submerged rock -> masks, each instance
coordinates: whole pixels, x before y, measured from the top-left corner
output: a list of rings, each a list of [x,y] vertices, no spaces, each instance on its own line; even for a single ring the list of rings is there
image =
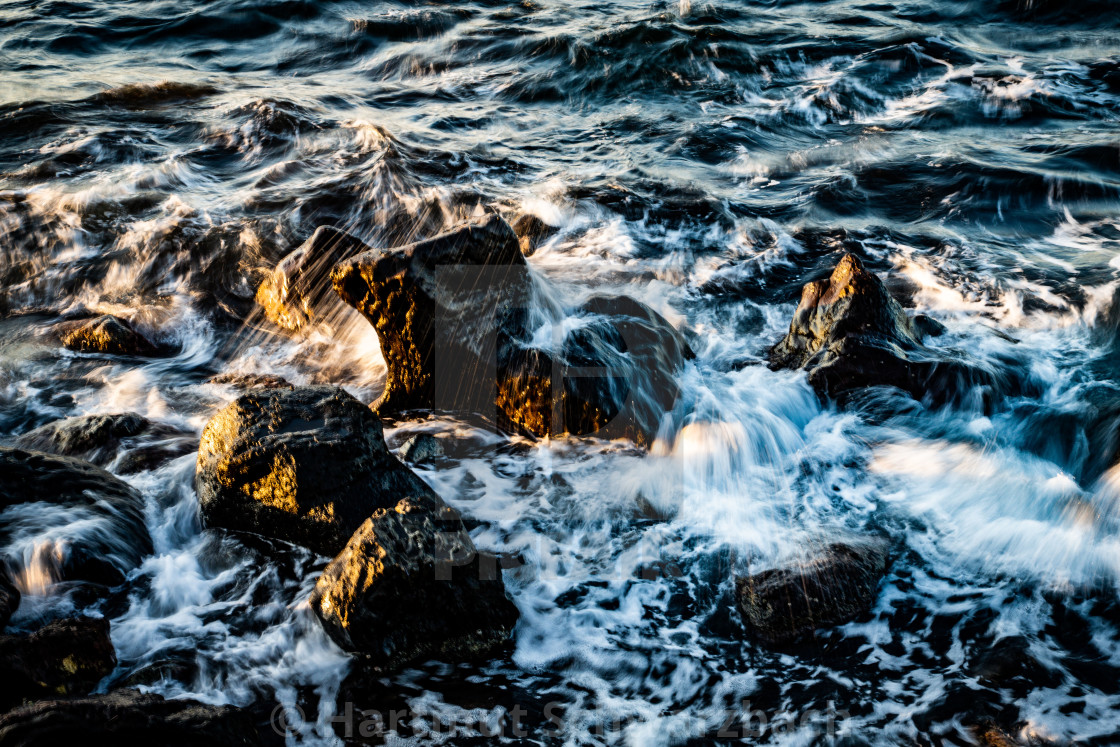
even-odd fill
[[[887,542],[876,539],[856,544],[837,543],[830,546],[821,554],[793,567],[769,570],[736,579],[736,598],[743,621],[754,635],[771,644],[783,644],[805,636],[816,630],[848,622],[867,612],[874,602],[878,585],[885,573],[887,561]]]
[[[133,328],[129,322],[113,315],[104,315],[95,319],[62,323],[54,327],[64,347],[76,351],[120,355],[143,356],[149,357],[164,354],[167,350],[153,343]]]
[[[0,716],[0,745],[20,745],[26,747],[54,747],[61,744],[148,744],[166,747],[194,747],[201,744],[217,747],[260,745],[260,735],[246,712],[230,706],[213,706],[187,700],[166,700],[155,694],[143,694],[135,690],[117,690],[109,693],[64,700],[48,700],[22,706]]]
[[[116,666],[116,658],[109,633],[109,620],[90,618],[75,618],[53,622],[27,636],[0,636],[0,703],[5,709],[24,701],[48,697],[85,695],[92,691],[102,679],[110,674]]]
[[[530,278],[515,234],[501,218],[491,215],[460,229],[395,249],[377,249],[363,252],[337,265],[332,275],[334,287],[342,299],[360,311],[376,328],[388,370],[385,391],[375,407],[381,414],[397,414],[413,410],[485,411],[493,408],[495,368],[498,340],[508,336],[507,327],[517,327],[530,298]]]
[[[144,499],[135,489],[104,470],[81,460],[31,451],[0,447],[0,511],[19,504],[44,503],[64,510],[45,510],[40,518],[33,517],[0,526],[0,546],[22,541],[26,543],[49,530],[53,540],[40,548],[46,551],[38,560],[49,565],[49,570],[56,580],[85,580],[109,586],[122,583],[125,573],[137,566],[142,558],[152,552],[152,544],[144,519]]]
[[[324,571],[311,595],[311,606],[333,640],[348,651],[361,653],[372,666],[393,670],[409,662],[431,658],[452,661],[486,656],[508,640],[519,613],[505,591],[496,557],[477,553],[456,512],[446,507],[434,512],[405,499],[394,508],[379,510],[356,531],[345,548]]]
[[[214,416],[203,431],[195,477],[203,516],[209,526],[257,533],[299,544],[328,556],[340,552],[356,529],[377,509],[391,507],[404,497],[434,507],[442,502],[435,493],[388,451],[379,419],[369,408],[339,388],[325,387],[301,387],[292,389],[260,389],[247,392]]]
[[[118,466],[119,471],[126,474],[155,467],[168,460],[194,451],[193,437],[186,440],[184,432],[149,420],[135,413],[79,416],[51,422],[17,437],[14,444],[21,448],[32,449],[67,456],[79,457],[99,466],[107,467],[113,464],[123,450],[127,452]],[[140,444],[137,439],[141,436],[148,436],[146,440],[161,439],[157,442]]]
[[[512,225],[513,230],[518,238],[520,248],[523,255],[527,257],[532,256],[540,244],[556,233],[558,229],[545,222],[537,216],[532,214],[524,214],[517,218]]]
[[[989,375],[978,368],[925,347],[922,343],[923,336],[940,334],[944,327],[926,316],[913,320],[891,296],[880,279],[866,270],[855,255],[846,254],[837,265],[829,279],[806,284],[787,335],[771,349],[769,355],[771,368],[805,368],[810,382],[820,395],[833,397],[850,390],[873,385],[890,385],[908,392],[919,400],[928,395],[936,399],[952,397],[978,384],[988,386],[993,383]]]
[[[295,332],[315,319],[321,319],[328,315],[331,307],[338,302],[329,282],[332,269],[338,262],[352,255],[369,250],[368,246],[346,232],[327,226],[320,226],[306,242],[283,258],[274,270],[258,287],[256,299],[268,318],[280,327]]]
[[[404,461],[416,464],[428,463],[443,456],[445,451],[439,441],[429,434],[417,434],[408,439],[399,449],[398,454]]]
[[[0,561],[0,630],[6,627],[13,614],[17,611],[21,600],[21,593],[15,585],[5,562]]]

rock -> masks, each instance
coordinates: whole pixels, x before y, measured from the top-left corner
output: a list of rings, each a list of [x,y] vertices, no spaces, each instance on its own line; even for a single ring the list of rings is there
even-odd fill
[[[530,295],[530,278],[516,237],[508,225],[497,216],[490,216],[454,231],[395,249],[369,250],[337,265],[332,276],[334,287],[343,300],[360,311],[376,328],[388,370],[385,392],[374,407],[385,416],[416,410],[438,409],[471,412],[493,407],[495,366],[497,343],[507,325],[517,326],[516,318],[523,314]]]
[[[866,270],[854,255],[846,254],[837,265],[829,279],[806,284],[788,334],[769,351],[771,368],[803,368],[808,371],[809,381],[821,396],[834,397],[849,390],[873,385],[890,385],[908,392],[918,399],[929,396],[941,398],[968,390],[973,384],[992,385],[991,378],[978,368],[930,350],[921,343],[925,334],[939,334],[942,329],[933,319],[925,318],[916,324],[890,295],[880,279]]]
[[[658,313],[629,297],[592,297],[574,313],[588,321],[566,333],[557,353],[511,341],[503,349],[499,357],[498,405],[503,418],[539,437],[565,434],[628,438],[645,447],[656,438],[664,413],[672,409],[679,392],[675,376],[693,354],[681,334]]]
[[[1043,665],[1031,654],[1029,641],[1022,636],[1008,636],[1000,639],[978,657],[970,668],[972,674],[978,678],[981,683],[997,688],[1010,689],[1022,695],[1038,687],[1057,687],[1061,682],[1061,675]]]
[[[148,744],[166,747],[195,747],[201,744],[217,747],[261,745],[260,736],[247,713],[231,706],[211,706],[187,700],[165,700],[158,695],[141,693],[135,690],[117,690],[109,693],[73,699],[42,701],[20,707],[0,716],[0,745],[19,745],[23,747],[54,747],[61,744]]]
[[[227,373],[212,377],[206,382],[212,384],[227,385],[240,390],[247,390],[261,388],[293,388],[292,384],[285,379],[276,375],[256,373],[248,374]]]
[[[108,620],[100,618],[75,618],[53,622],[27,636],[0,636],[0,706],[6,709],[25,701],[48,697],[85,695],[92,691],[102,679],[110,674],[116,666],[116,658],[110,637]]]
[[[418,464],[427,463],[444,456],[444,449],[438,440],[429,434],[417,434],[408,439],[399,449],[398,453],[401,459],[407,462]]]
[[[272,273],[258,287],[256,299],[268,318],[280,327],[292,331],[298,331],[312,321],[329,316],[331,308],[339,302],[328,283],[332,269],[337,263],[353,255],[370,250],[367,245],[344,231],[328,226],[320,226],[307,241],[283,258]]]
[[[873,539],[857,544],[836,543],[829,546],[824,553],[794,567],[769,570],[749,576],[736,578],[736,598],[743,621],[756,636],[771,644],[784,644],[805,636],[816,630],[848,622],[867,612],[873,603],[879,582],[885,574],[887,559],[887,544],[884,540]]]
[[[15,585],[6,562],[0,561],[0,631],[5,628],[12,616],[18,609],[21,599],[21,593]]]
[[[46,563],[55,580],[85,580],[110,586],[123,582],[125,574],[139,564],[142,558],[152,552],[152,544],[144,519],[144,499],[135,489],[104,470],[77,459],[18,449],[0,447],[0,511],[21,504],[41,503],[64,508],[64,512],[48,509],[27,515],[19,522],[0,524],[0,545],[28,544],[41,534],[52,534],[52,541],[39,545],[41,563]]]
[[[517,218],[512,225],[513,230],[518,238],[520,250],[524,256],[528,257],[534,254],[539,245],[556,233],[558,229],[550,225],[535,215],[531,214],[525,214]]]
[[[63,344],[68,349],[80,352],[152,357],[167,353],[166,349],[156,345],[134,329],[129,322],[113,315],[104,315],[95,319],[61,323],[54,328]]]
[[[118,471],[128,474],[155,467],[170,459],[194,451],[193,438],[183,438],[188,434],[165,425],[155,423],[135,413],[79,416],[52,422],[21,435],[15,441],[16,446],[60,455],[79,457],[99,466],[110,467],[123,451],[127,451],[118,467]],[[139,436],[160,439],[157,443],[140,444]]]
[[[447,506],[434,513],[405,499],[394,508],[379,510],[356,531],[343,551],[326,567],[311,596],[311,606],[332,639],[347,651],[363,654],[367,663],[391,671],[409,662],[435,658],[446,661],[483,657],[508,640],[519,613],[505,591],[496,557],[477,553],[457,514]]]
[[[209,526],[257,533],[291,542],[331,556],[340,552],[356,529],[377,509],[393,506],[405,497],[433,507],[442,504],[437,495],[388,451],[379,419],[370,409],[341,389],[326,387],[301,387],[290,389],[260,389],[247,392],[216,414],[203,431],[196,472],[196,485],[204,518]]]

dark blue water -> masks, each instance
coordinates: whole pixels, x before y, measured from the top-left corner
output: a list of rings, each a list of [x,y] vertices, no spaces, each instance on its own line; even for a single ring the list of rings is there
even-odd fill
[[[376,335],[358,315],[343,315],[295,337],[268,324],[252,300],[263,274],[321,224],[339,225],[380,246],[435,234],[489,205],[512,217],[531,212],[560,228],[528,261],[562,301],[597,292],[627,292],[688,330],[699,357],[682,376],[682,431],[646,455],[624,444],[565,438],[509,450],[505,438],[444,418],[389,427],[391,445],[420,430],[455,435],[465,445],[455,466],[419,473],[476,524],[476,543],[529,561],[506,580],[522,616],[511,653],[479,668],[435,662],[390,678],[357,683],[350,660],[323,635],[304,601],[324,561],[287,548],[253,547],[199,527],[191,454],[128,479],[145,493],[156,550],[109,609],[120,665],[107,688],[145,671],[154,691],[269,710],[283,704],[308,744],[338,739],[331,718],[349,698],[365,708],[405,707],[416,719],[400,736],[429,744],[418,722],[433,715],[477,725],[522,705],[536,716],[525,743],[701,744],[721,741],[720,725],[746,699],[771,720],[762,742],[831,743],[805,712],[843,711],[843,744],[973,744],[986,723],[1025,743],[1120,743],[1120,471],[1120,374],[1114,294],[1120,283],[1120,6],[1110,0],[846,2],[341,2],[6,1],[0,10],[0,436],[13,436],[61,416],[130,410],[194,433],[236,392],[205,381],[219,373],[278,373],[297,383],[331,382],[372,401],[385,377]],[[768,371],[764,351],[785,332],[802,283],[824,276],[845,251],[859,254],[904,303],[948,325],[935,345],[1018,369],[1033,393],[993,407],[933,409],[890,396],[847,411],[819,402],[800,373]],[[776,566],[810,547],[871,530],[890,533],[900,550],[869,619],[836,629],[802,652],[776,654],[745,639],[731,606],[730,568]],[[48,331],[61,317],[115,312],[181,352],[150,363],[60,351]],[[7,547],[29,595],[15,623],[26,627],[83,604],[36,565],[50,530]],[[1016,636],[1042,670],[996,685],[980,676],[993,646]],[[652,557],[671,558],[684,575],[641,581],[635,571]],[[548,703],[564,714],[562,733],[546,734]]]

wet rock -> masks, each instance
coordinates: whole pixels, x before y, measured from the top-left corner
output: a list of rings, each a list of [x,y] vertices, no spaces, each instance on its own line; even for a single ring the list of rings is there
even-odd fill
[[[1002,689],[1010,689],[1022,695],[1037,687],[1054,687],[1061,683],[1061,675],[1043,665],[1031,654],[1029,641],[1021,636],[1008,636],[997,641],[977,658],[971,668],[972,672],[983,684]]]
[[[245,393],[213,417],[202,434],[196,473],[196,484],[204,519],[211,526],[256,533],[298,544],[329,556],[340,552],[356,529],[377,509],[395,506],[402,498],[411,498],[425,505],[440,505],[440,498],[388,451],[379,419],[370,409],[341,389],[326,387],[302,387],[291,389],[258,389]]]
[[[92,691],[102,679],[110,674],[116,666],[116,656],[110,639],[108,619],[75,618],[53,622],[27,636],[0,636],[0,703],[6,709],[25,701],[48,697],[85,695]]]
[[[990,377],[976,367],[930,350],[922,344],[923,335],[940,333],[941,326],[927,317],[916,323],[890,295],[880,279],[866,270],[855,255],[846,254],[837,265],[829,279],[806,283],[788,334],[769,351],[771,368],[802,368],[807,370],[810,382],[820,395],[833,397],[850,390],[873,385],[890,385],[908,392],[918,399],[929,395],[939,400],[966,391],[974,384],[991,385]]]
[[[333,640],[346,650],[363,654],[367,663],[390,671],[412,661],[434,658],[450,662],[486,656],[508,641],[519,612],[506,595],[496,557],[477,553],[456,512],[446,507],[434,512],[405,500],[394,508],[379,510],[356,531],[344,550],[326,568],[312,593],[311,606]]]
[[[742,619],[754,635],[771,644],[784,644],[806,636],[816,630],[849,622],[867,612],[874,601],[879,583],[885,574],[887,559],[887,542],[874,539],[855,544],[836,543],[829,546],[823,553],[793,567],[769,570],[736,579],[736,598]]]
[[[144,499],[135,489],[104,470],[81,460],[31,451],[0,447],[0,511],[22,504],[41,503],[64,510],[48,509],[17,522],[0,523],[0,546],[20,542],[28,543],[43,533],[52,534],[52,541],[41,545],[37,564],[46,567],[56,580],[86,580],[112,587],[121,583],[126,573],[138,565],[143,557],[152,552],[152,544],[144,520]]]
[[[282,328],[293,331],[303,328],[312,320],[329,316],[331,308],[338,303],[338,298],[333,292],[329,281],[332,269],[337,263],[353,255],[370,250],[363,242],[341,230],[327,226],[320,226],[309,239],[282,259],[275,269],[258,287],[256,299],[268,318]]]
[[[360,311],[376,328],[388,370],[385,391],[375,407],[382,414],[399,414],[414,410],[476,411],[494,408],[494,375],[498,338],[506,336],[505,327],[515,327],[528,302],[531,281],[517,239],[509,225],[493,214],[454,231],[395,249],[375,249],[356,255],[334,267],[333,286],[342,299]]]
[[[167,747],[193,747],[204,744],[214,747],[260,745],[260,735],[246,712],[230,706],[211,706],[188,700],[166,700],[155,694],[143,694],[135,690],[117,690],[109,693],[64,700],[49,700],[22,706],[0,716],[0,745],[20,745],[26,747],[54,747],[61,744],[149,744]]]
[[[153,422],[135,413],[79,416],[51,422],[22,435],[15,440],[15,446],[61,455],[79,457],[99,466],[110,467],[123,452],[127,452],[117,466],[119,472],[128,474],[156,467],[170,459],[194,451],[194,439],[178,429]],[[147,436],[145,440],[160,439],[157,443],[139,443],[139,436]]]
[[[444,455],[444,449],[438,440],[429,434],[417,434],[408,439],[400,448],[398,453],[402,460],[416,464],[428,463],[439,458]]]
[[[534,254],[539,245],[556,233],[558,229],[550,225],[535,215],[525,214],[515,220],[511,227],[518,238],[520,248],[523,255],[528,257]]]
[[[255,373],[251,374],[226,373],[212,377],[206,383],[227,385],[240,390],[247,390],[261,388],[293,388],[292,384],[282,377],[270,374]]]
[[[6,627],[13,614],[17,611],[21,600],[21,593],[15,585],[6,562],[0,561],[0,630]]]
[[[575,312],[587,322],[567,332],[557,352],[530,346],[523,347],[516,341],[505,344],[500,354],[498,392],[500,415],[514,425],[540,437],[567,433],[612,438],[628,438],[646,447],[656,438],[664,414],[672,409],[679,392],[675,376],[693,354],[682,335],[657,312],[629,297],[592,297]]]
[[[127,321],[112,315],[104,315],[95,319],[60,323],[54,328],[63,345],[68,349],[80,352],[152,357],[167,353],[167,349],[156,345],[141,334]]]

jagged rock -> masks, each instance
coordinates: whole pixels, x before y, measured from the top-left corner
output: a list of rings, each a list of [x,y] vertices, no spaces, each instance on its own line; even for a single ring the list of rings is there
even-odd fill
[[[255,373],[251,374],[226,373],[215,376],[209,379],[206,383],[228,385],[236,389],[243,390],[262,388],[293,388],[292,384],[282,377],[270,374]]]
[[[519,241],[519,246],[523,255],[527,257],[532,256],[540,244],[556,233],[558,229],[545,222],[537,216],[532,214],[524,214],[515,220],[512,227]]]
[[[445,451],[439,441],[429,434],[417,434],[408,439],[399,449],[398,454],[404,461],[416,464],[428,463],[443,456]]]
[[[9,708],[24,701],[48,697],[85,695],[92,691],[102,679],[110,674],[116,665],[116,658],[110,637],[108,620],[99,618],[75,618],[53,622],[27,636],[0,636],[0,707]]]
[[[7,563],[0,561],[0,630],[6,627],[13,614],[17,611],[21,600],[21,595],[12,578]]]
[[[456,512],[446,507],[434,512],[405,500],[392,509],[380,509],[356,531],[345,548],[324,571],[312,593],[311,606],[330,636],[345,650],[363,654],[368,664],[390,670],[410,662],[430,658],[452,661],[485,656],[507,641],[519,614],[506,593],[496,557],[477,553]]]
[[[135,413],[79,416],[51,422],[19,436],[15,441],[16,446],[60,455],[79,457],[99,466],[110,467],[123,451],[127,452],[117,466],[120,472],[126,474],[152,468],[168,460],[194,451],[194,439],[174,428],[153,422]],[[145,436],[146,443],[140,444],[139,436]]]
[[[493,214],[457,230],[395,249],[374,249],[354,256],[336,266],[332,275],[334,287],[342,299],[360,311],[376,328],[388,370],[385,391],[375,407],[381,414],[398,414],[414,410],[493,411],[498,339],[508,336],[507,327],[520,329],[519,320],[528,304],[531,282],[517,239],[508,224]]]
[[[331,288],[329,281],[332,268],[342,259],[370,249],[364,243],[343,231],[327,226],[320,226],[309,239],[282,259],[275,269],[258,287],[256,299],[268,318],[280,327],[292,331],[300,330],[312,320],[325,318],[338,300]]]
[[[341,389],[326,387],[302,387],[291,389],[260,389],[247,392],[216,414],[203,431],[196,472],[196,484],[204,519],[211,526],[257,533],[299,544],[326,555],[336,555],[355,531],[375,510],[392,506],[405,497],[433,507],[441,503],[435,493],[388,451],[379,419],[370,409]]]
[[[41,502],[64,508],[66,512],[45,511],[40,522],[33,517],[0,526],[0,547],[51,530],[56,540],[41,548],[44,552],[39,562],[47,563],[58,580],[85,580],[113,587],[124,580],[124,574],[137,566],[142,558],[152,552],[152,544],[144,519],[144,500],[136,490],[104,470],[78,459],[18,449],[0,447],[0,510],[16,505]]]
[[[166,700],[155,694],[143,694],[135,690],[117,690],[110,693],[72,699],[42,701],[20,707],[0,716],[0,745],[19,745],[23,747],[55,747],[61,744],[147,744],[165,747],[196,747],[202,743],[211,747],[241,747],[261,744],[260,736],[248,714],[232,706],[213,706],[187,700]]]
[[[858,258],[848,253],[840,260],[829,279],[806,283],[788,334],[769,351],[771,368],[803,368],[808,371],[809,381],[822,396],[834,396],[856,388],[877,385],[890,385],[908,392],[919,399],[929,395],[938,400],[968,390],[972,384],[992,385],[991,377],[979,368],[928,349],[922,343],[923,335],[940,333],[943,328],[935,320],[924,318],[917,322],[893,299],[880,279],[865,269]]]
[[[54,328],[64,346],[73,351],[121,355],[144,356],[149,357],[165,354],[168,350],[153,343],[133,328],[129,322],[113,315],[104,315],[94,319],[61,323]]]
[[[771,644],[783,644],[803,637],[818,629],[848,622],[867,612],[874,601],[878,585],[886,570],[888,545],[884,540],[870,539],[857,544],[834,543],[822,553],[792,567],[769,570],[736,579],[736,598],[743,621],[754,635]]]

